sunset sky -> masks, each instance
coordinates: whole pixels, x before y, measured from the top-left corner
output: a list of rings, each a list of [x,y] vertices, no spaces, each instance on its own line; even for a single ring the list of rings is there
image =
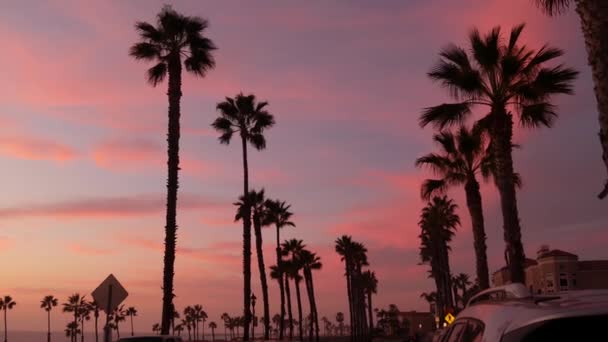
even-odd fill
[[[242,91],[268,101],[278,124],[267,133],[268,150],[249,154],[252,186],[291,203],[297,228],[284,229],[284,238],[300,238],[323,258],[323,270],[315,274],[319,315],[334,319],[336,311],[348,312],[342,266],[332,244],[339,235],[348,234],[368,246],[370,263],[380,282],[375,308],[395,303],[403,310],[429,310],[419,295],[435,286],[427,277],[427,267],[418,265],[419,185],[429,174],[414,167],[415,158],[434,150],[431,128],[420,129],[417,120],[422,108],[448,101],[445,91],[426,77],[441,48],[451,42],[465,44],[468,31],[475,26],[485,31],[498,24],[506,30],[521,22],[528,23],[522,39],[535,49],[547,42],[567,50],[563,62],[582,72],[575,84],[576,95],[557,97],[560,118],[554,128],[532,131],[516,128],[515,140],[523,147],[514,152],[515,167],[525,183],[518,195],[525,251],[531,257],[542,243],[575,253],[582,259],[608,258],[605,247],[608,243],[606,204],[595,197],[603,184],[595,100],[578,19],[573,12],[558,18],[546,18],[529,0],[407,0],[399,1],[263,1],[171,2],[177,11],[210,20],[207,36],[215,42],[217,67],[203,79],[186,76],[183,83],[181,161],[175,289],[177,307],[200,303],[216,323],[223,312],[242,315],[241,225],[233,222],[233,202],[242,190],[240,145],[221,146],[209,125],[217,115],[215,104]],[[63,301],[74,292],[88,295],[111,272],[131,293],[125,304],[139,308],[136,330],[149,331],[152,324],[160,321],[166,166],[165,144],[167,112],[166,83],[154,88],[145,83],[146,64],[128,57],[128,49],[138,38],[133,26],[137,20],[154,21],[163,1],[22,1],[0,3],[0,162],[2,173],[0,204],[0,295],[12,294],[18,304],[9,316],[9,330],[46,330],[45,312],[39,309],[40,298],[51,293]],[[490,271],[502,267],[504,247],[498,195],[492,184],[483,186]],[[463,223],[452,244],[452,270],[474,274],[474,257],[471,231],[462,188],[448,193],[458,202]],[[274,229],[264,230],[266,265],[273,264]],[[277,284],[271,283],[271,312],[279,312]],[[62,330],[69,317],[56,311],[54,330]],[[255,294],[261,298],[256,264],[252,265]]]

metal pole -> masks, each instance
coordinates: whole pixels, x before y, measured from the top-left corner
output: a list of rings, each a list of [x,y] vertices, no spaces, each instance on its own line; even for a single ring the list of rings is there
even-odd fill
[[[112,285],[109,285],[108,304],[107,302],[106,313],[106,323],[104,329],[104,342],[111,342],[111,332],[109,323],[110,314],[111,310],[112,298]]]

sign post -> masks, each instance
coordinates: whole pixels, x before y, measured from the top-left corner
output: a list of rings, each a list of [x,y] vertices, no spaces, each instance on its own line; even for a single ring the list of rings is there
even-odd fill
[[[92,293],[92,296],[99,306],[106,314],[106,323],[104,329],[104,342],[111,342],[110,316],[127,297],[128,293],[125,289],[111,273]]]

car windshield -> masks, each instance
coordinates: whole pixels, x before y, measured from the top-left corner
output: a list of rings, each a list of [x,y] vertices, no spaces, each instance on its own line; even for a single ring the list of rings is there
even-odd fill
[[[163,341],[161,337],[130,337],[128,338],[123,338],[118,341],[119,342],[161,342]]]
[[[509,342],[556,341],[575,341],[608,340],[608,333],[606,332],[605,325],[608,320],[608,315],[595,315],[593,316],[588,316],[564,318],[549,320],[533,324],[516,330],[506,335],[503,341]]]

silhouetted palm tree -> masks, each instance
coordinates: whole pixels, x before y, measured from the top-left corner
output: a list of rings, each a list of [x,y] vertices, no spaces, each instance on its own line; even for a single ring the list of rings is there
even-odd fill
[[[175,321],[176,319],[180,319],[180,315],[179,313],[175,308],[174,303],[173,305],[173,311],[171,319],[171,325],[173,333],[174,335],[175,331]],[[183,329],[183,326],[182,327]]]
[[[83,304],[80,306],[78,315],[80,323],[81,329],[81,342],[84,342],[85,325],[85,321],[89,321],[91,319],[90,314],[92,309],[88,302],[83,300]]]
[[[227,330],[230,322],[230,317],[227,313],[223,313],[221,316],[221,318],[224,323],[225,334],[224,334],[226,341],[228,338]]]
[[[246,96],[241,93],[232,98],[227,97],[225,101],[218,104],[217,109],[221,115],[211,124],[222,135],[218,138],[222,144],[229,144],[234,134],[237,133],[241,136],[243,163],[244,187],[243,196],[247,196],[249,192],[249,179],[247,149],[248,141],[256,150],[263,150],[266,146],[266,140],[263,132],[274,125],[274,117],[265,110],[267,102],[257,102],[254,94]],[[250,299],[251,295],[251,220],[250,207],[245,205],[243,215],[243,235],[244,295],[244,340],[249,341],[249,326],[251,319]]]
[[[336,240],[335,244],[335,251],[341,256],[341,260],[345,262],[345,274],[347,285],[346,283],[349,306],[350,327],[355,327],[354,320],[353,300],[352,293],[352,286],[351,282],[352,276],[352,254],[353,244],[352,237],[345,235]],[[351,334],[351,341],[355,340],[354,339],[354,334]]]
[[[367,300],[369,320],[369,331],[373,333],[374,329],[373,322],[372,299],[372,294],[376,294],[377,292],[378,281],[374,272],[368,270],[368,271],[363,272],[362,277],[362,285],[365,291]]]
[[[302,240],[295,239],[285,240],[281,246],[281,256],[291,257],[289,261],[283,261],[284,265],[284,271],[288,273],[284,280],[288,307],[289,320],[290,338],[293,338],[293,320],[291,300],[291,295],[289,285],[289,278],[294,280],[296,287],[296,294],[298,302],[298,320],[302,321],[300,284],[302,278],[299,274],[299,272],[303,267],[301,260],[297,258],[299,254],[305,247]],[[300,340],[302,339],[303,327],[300,326],[299,331]]]
[[[91,301],[93,302],[88,302],[87,304],[91,309],[92,313],[93,311],[95,322],[95,341],[98,342],[98,322],[100,313],[100,309],[98,303],[95,301]]]
[[[8,310],[12,310],[16,304],[16,303],[12,298],[11,296],[5,296],[2,298],[0,298],[0,308],[4,313],[4,341],[7,342],[8,340],[7,335],[8,337],[7,330],[8,332],[7,325],[7,312]]]
[[[177,324],[179,325],[174,326],[174,336],[176,332],[177,334],[177,336],[181,336],[181,332],[184,330],[184,326],[181,324]]]
[[[153,332],[159,334],[160,336],[161,332],[161,328],[159,323],[155,323],[154,325],[153,323],[152,330]]]
[[[483,208],[480,187],[475,175],[482,173],[486,178],[490,176],[492,167],[491,154],[486,154],[487,145],[481,130],[469,130],[462,125],[456,135],[446,131],[435,134],[434,139],[442,149],[441,153],[430,153],[416,160],[416,166],[427,166],[438,175],[441,179],[428,179],[422,184],[421,194],[423,199],[428,200],[434,195],[445,193],[448,187],[455,186],[464,186],[465,190],[467,205],[471,219],[476,259],[476,266],[477,276],[480,281],[480,286],[484,289],[489,288],[489,275],[486,248],[486,237],[484,225]]]
[[[283,338],[285,314],[285,292],[282,271],[283,273],[280,240],[280,232],[281,228],[289,226],[295,227],[294,223],[290,221],[291,217],[293,213],[289,211],[291,205],[287,205],[285,201],[275,200],[269,200],[266,201],[267,214],[266,217],[267,221],[267,225],[274,224],[276,228],[276,250],[278,271],[279,271],[278,277],[280,293],[281,307],[281,320],[279,332],[279,339]]]
[[[608,75],[608,47],[606,46],[605,39],[608,35],[608,8],[604,0],[536,0],[537,5],[545,11],[550,16],[560,14],[569,8],[571,5],[575,5],[576,12],[579,15],[588,56],[588,63],[591,67],[592,75],[595,86],[594,88],[599,114],[599,124],[600,128],[599,137],[603,152],[602,157],[606,169],[608,172],[608,80],[605,75]],[[598,197],[602,199],[608,194],[608,179]]]
[[[469,286],[472,284],[469,278],[470,278],[468,274],[460,273],[452,278],[454,294],[454,298],[456,306],[458,306],[459,301],[461,304],[460,308],[464,308],[465,305],[464,298]],[[459,289],[462,292],[459,295]]]
[[[212,51],[216,49],[212,41],[202,34],[208,26],[207,21],[197,17],[184,16],[166,5],[157,16],[156,27],[146,22],[137,22],[135,26],[141,40],[130,48],[130,55],[136,59],[158,63],[147,71],[148,81],[152,86],[156,86],[168,76],[168,99],[169,103],[168,118],[168,159],[167,204],[165,234],[165,248],[163,278],[163,300],[161,330],[162,334],[169,334],[171,317],[173,310],[173,284],[177,226],[176,219],[177,194],[178,188],[180,124],[180,101],[182,94],[182,60],[187,71],[197,76],[204,77],[207,71],[213,68],[215,64]]]
[[[434,314],[436,309],[435,308],[436,303],[437,299],[437,292],[434,291],[429,293],[423,292],[420,296],[420,298],[423,298],[429,305],[429,312],[433,313]]]
[[[213,321],[209,323],[209,328],[211,329],[212,335],[212,341],[215,342],[215,329],[217,328],[217,324]]]
[[[134,336],[134,332],[133,317],[137,316],[138,313],[135,307],[130,307],[125,311],[126,315],[130,317],[131,329],[131,336]]]
[[[81,309],[86,303],[84,296],[80,296],[77,292],[69,297],[67,302],[62,304],[63,306],[62,311],[68,313],[74,313],[74,319],[72,327],[78,328],[79,324],[79,320],[78,320]],[[72,341],[76,341],[76,336],[77,338],[78,333],[74,332],[71,335]]]
[[[422,126],[432,123],[436,127],[440,129],[463,122],[472,112],[472,107],[479,105],[490,107],[490,112],[477,122],[477,127],[486,130],[491,138],[491,149],[495,163],[494,176],[500,195],[504,229],[504,236],[509,267],[512,281],[524,283],[524,264],[525,258],[521,235],[521,230],[516,197],[516,179],[514,175],[512,155],[513,112],[517,113],[521,124],[528,127],[551,126],[557,115],[555,106],[550,102],[554,94],[572,94],[572,81],[576,78],[577,72],[562,65],[554,67],[545,67],[546,63],[564,54],[561,50],[546,46],[537,51],[519,45],[518,41],[524,25],[514,27],[507,40],[500,35],[500,28],[496,27],[483,37],[476,28],[469,36],[472,54],[471,59],[465,49],[452,45],[440,52],[441,60],[429,74],[430,78],[440,82],[458,102],[426,108],[419,121]]]
[[[51,340],[51,323],[50,314],[52,309],[58,305],[58,299],[56,298],[52,295],[47,295],[41,300],[41,304],[40,308],[44,309],[47,313],[48,328],[47,337],[47,341],[50,342]]]
[[[67,324],[65,331],[66,337],[70,337],[71,342],[72,341],[76,339],[79,334],[81,334],[81,332],[79,328],[78,323],[74,322],[71,322]]]
[[[458,216],[455,212],[457,208],[453,201],[445,197],[434,197],[422,211],[421,217],[419,223],[421,229],[420,240],[421,238],[420,253],[421,261],[425,264],[430,264],[432,277],[435,281],[437,289],[437,313],[440,318],[444,318],[445,308],[453,306],[453,301],[451,281],[451,275],[449,263],[449,253],[450,249],[449,244],[454,234],[456,227],[460,224],[460,220]]]
[[[314,325],[314,332],[315,340],[319,342],[319,322],[315,296],[314,285],[312,273],[313,270],[319,270],[323,267],[320,258],[316,254],[304,249],[298,253],[297,257],[303,265],[303,272],[310,304],[311,316],[310,332],[309,339],[312,340],[313,336],[313,323]]]
[[[122,322],[126,320],[126,312],[123,304],[113,311],[112,315],[114,324],[115,331],[116,329],[118,339],[120,339],[120,333],[119,326],[120,322]]]
[[[344,315],[342,312],[338,312],[336,315],[336,322],[338,323],[338,327],[340,336],[343,336],[344,332],[344,319],[345,321]]]

